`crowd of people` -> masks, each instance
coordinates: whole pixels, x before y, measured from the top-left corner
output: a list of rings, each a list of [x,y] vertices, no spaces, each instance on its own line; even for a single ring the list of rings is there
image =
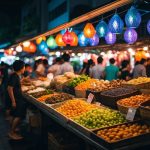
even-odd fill
[[[31,65],[27,64],[20,60],[16,60],[11,67],[4,63],[1,63],[0,70],[0,71],[2,78],[1,89],[3,97],[6,111],[6,117],[11,117],[10,121],[11,125],[11,129],[9,133],[9,137],[15,140],[19,140],[23,138],[21,135],[19,135],[17,131],[19,123],[26,113],[25,112],[26,108],[25,110],[26,105],[23,97],[21,87],[21,83],[24,78],[36,78],[41,76],[45,78],[48,74],[52,74],[54,77],[58,75],[62,75],[66,72],[74,72],[74,71],[73,67],[70,62],[70,55],[65,53],[60,57],[56,58],[52,65],[50,67],[47,59],[41,60],[43,59],[36,60],[33,67]],[[121,65],[119,68],[115,63],[115,59],[113,58],[112,57],[109,61],[109,66],[104,67],[102,64],[103,64],[103,59],[101,55],[97,59],[97,63],[96,65],[92,59],[88,60],[88,62],[84,62],[82,67],[78,74],[84,74],[96,79],[103,79],[111,81],[112,80],[117,79],[130,80],[131,78],[135,78],[143,76],[146,77],[150,77],[150,58],[146,60],[147,59],[141,59],[141,61],[135,63],[135,66],[133,70],[131,70],[130,64],[131,63],[127,60],[122,61]]]

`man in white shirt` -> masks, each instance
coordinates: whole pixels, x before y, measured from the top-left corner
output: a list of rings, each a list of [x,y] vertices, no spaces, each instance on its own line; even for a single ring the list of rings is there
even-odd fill
[[[97,59],[97,62],[98,64],[92,67],[90,71],[90,77],[97,79],[101,79],[103,77],[104,67],[102,65],[103,59],[100,55]]]
[[[61,58],[59,57],[56,58],[56,63],[53,65],[49,67],[48,72],[49,73],[51,73],[55,76],[59,75],[59,73],[61,65]]]
[[[70,63],[69,61],[70,59],[70,55],[65,53],[66,54],[63,54],[62,58],[64,62],[61,66],[58,74],[61,75],[62,75],[67,72],[74,72],[73,67]]]

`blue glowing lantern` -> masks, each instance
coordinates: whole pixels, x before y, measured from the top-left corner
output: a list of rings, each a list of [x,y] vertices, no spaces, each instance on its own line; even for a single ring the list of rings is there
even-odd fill
[[[134,6],[131,6],[131,7],[126,14],[125,17],[126,26],[129,28],[135,28],[139,27],[139,26],[141,22],[141,15],[138,11]]]
[[[149,33],[150,35],[150,19],[147,24],[147,30]]]
[[[124,36],[125,41],[129,44],[134,44],[132,43],[136,42],[137,38],[137,33],[134,29],[130,28],[129,28],[125,31]]]
[[[46,55],[47,53],[48,55],[48,50],[49,52],[48,47],[45,41],[42,41],[38,46],[38,48],[41,53]]]
[[[108,26],[105,21],[101,20],[103,21],[100,21],[96,27],[96,30],[99,37],[105,37],[108,31]]]
[[[118,34],[122,33],[124,26],[124,24],[122,20],[118,14],[115,14],[110,20],[108,25],[109,29],[112,33]]]
[[[96,33],[93,38],[89,38],[89,42],[90,46],[97,46],[99,43],[99,37]]]
[[[78,36],[78,42],[80,46],[87,46],[89,42],[89,39],[85,37],[83,32],[81,32]]]
[[[51,36],[47,39],[46,43],[47,41],[47,44],[50,49],[55,49],[57,46],[56,42],[53,36]]]
[[[105,37],[105,39],[106,43],[111,45],[115,43],[116,41],[116,34],[112,33],[109,31]]]

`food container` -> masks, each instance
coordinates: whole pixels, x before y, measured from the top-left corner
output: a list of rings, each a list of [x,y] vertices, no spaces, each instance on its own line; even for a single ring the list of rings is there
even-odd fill
[[[91,131],[91,136],[92,140],[93,140],[103,146],[107,149],[118,149],[122,148],[127,149],[132,149],[134,148],[135,150],[135,146],[137,148],[140,146],[144,145],[144,142],[148,144],[150,144],[150,133],[146,133],[136,136],[132,137],[119,140],[112,143],[112,142],[107,141],[101,137],[97,135],[97,132],[100,130],[104,129],[108,129],[119,126],[117,125],[109,127],[99,129],[92,132]],[[138,123],[142,125],[146,123],[143,121],[133,121],[135,122],[130,122],[122,124],[123,125],[127,124],[131,124]]]
[[[63,91],[63,92],[73,95],[75,95],[75,89],[72,87],[65,85],[64,84]]]
[[[121,99],[125,98],[139,94],[140,94],[140,91],[134,88],[127,87],[129,88],[123,87],[119,87],[121,88],[117,88],[105,91],[101,93],[101,97],[100,101],[102,104],[114,109],[117,109],[117,101]],[[111,94],[110,95],[107,93],[111,92],[109,93],[113,92],[114,94],[115,95]],[[117,92],[122,94],[118,95],[117,93]],[[116,96],[115,94],[116,93]]]

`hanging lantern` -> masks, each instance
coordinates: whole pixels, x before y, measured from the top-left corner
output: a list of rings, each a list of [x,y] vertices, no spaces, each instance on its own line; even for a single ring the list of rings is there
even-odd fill
[[[66,44],[71,44],[73,41],[73,37],[71,33],[70,34],[69,30],[66,30],[66,31],[63,36],[62,39]]]
[[[89,42],[89,39],[84,36],[83,32],[81,32],[78,36],[78,41],[80,46],[87,46]]]
[[[41,51],[42,51],[47,48],[48,48],[48,47],[45,41],[43,41],[38,45],[38,49]]]
[[[70,46],[77,46],[78,44],[78,38],[75,32],[71,32],[71,34],[73,38],[73,40],[71,44],[70,42]]]
[[[29,47],[30,43],[30,41],[27,41],[23,42],[23,47]]]
[[[100,21],[98,25],[96,26],[96,30],[99,37],[105,37],[108,31],[108,26],[105,21],[101,20],[103,21]]]
[[[62,39],[63,35],[59,33],[59,35],[58,33],[55,39],[57,45],[61,47],[66,46],[66,45]]]
[[[105,39],[106,43],[111,45],[115,43],[116,41],[116,34],[112,33],[109,31],[105,37]]]
[[[97,46],[99,43],[99,37],[96,33],[94,36],[94,37],[89,39],[89,42],[90,46]]]
[[[147,30],[149,33],[150,35],[150,19],[147,24]]]
[[[135,54],[135,60],[137,61],[141,61],[142,57],[144,59],[147,59],[146,54],[146,52],[144,51],[137,51]]]
[[[53,36],[51,36],[47,39],[46,43],[47,41],[47,46],[51,49],[55,49],[57,46],[56,42]]]
[[[16,52],[22,52],[22,46],[18,45],[16,48]]]
[[[39,44],[43,41],[46,41],[46,37],[44,36],[42,36],[36,39],[36,43]]]
[[[125,17],[126,26],[129,28],[136,28],[140,25],[141,21],[141,16],[137,9],[133,6],[131,6],[131,7],[126,14]]]
[[[130,28],[129,28],[125,31],[124,36],[125,41],[129,44],[134,44],[132,43],[136,42],[137,38],[137,33],[134,29]]]
[[[122,33],[124,26],[124,24],[122,20],[118,14],[116,14],[110,19],[109,24],[109,26],[108,24],[110,32],[117,34],[118,34]]]
[[[29,53],[35,53],[36,51],[36,45],[33,43],[32,42],[29,46]]]
[[[4,54],[7,55],[13,55],[13,50],[11,49],[6,49],[8,50],[4,50]]]
[[[92,38],[96,33],[94,26],[90,23],[87,23],[85,27],[84,28],[83,32],[85,37],[88,38]]]

